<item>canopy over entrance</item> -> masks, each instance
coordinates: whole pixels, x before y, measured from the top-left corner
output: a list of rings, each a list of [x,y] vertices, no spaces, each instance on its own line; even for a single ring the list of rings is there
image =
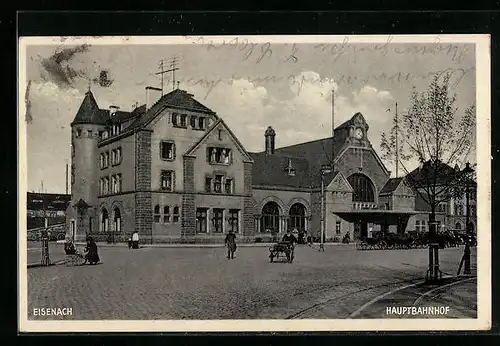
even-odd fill
[[[415,211],[401,212],[403,211],[381,210],[354,210],[356,211],[342,212],[332,212],[339,216],[343,219],[349,222],[365,222],[379,224],[385,224],[396,225],[402,220],[407,219],[412,216],[419,213]]]

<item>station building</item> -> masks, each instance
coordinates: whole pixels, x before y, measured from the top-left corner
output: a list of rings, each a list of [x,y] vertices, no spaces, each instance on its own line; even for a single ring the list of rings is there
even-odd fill
[[[92,93],[88,91],[72,123],[71,203],[67,210],[67,224],[69,235],[78,241],[91,234],[98,240],[107,239],[111,233],[116,241],[127,239],[134,230],[138,231],[142,242],[222,242],[226,233],[232,229],[241,241],[265,241],[291,228],[318,237],[321,227],[321,186],[323,181],[325,189],[325,206],[326,240],[341,239],[349,231],[351,239],[367,235],[368,229],[401,232],[414,228],[426,214],[418,210],[416,194],[404,178],[393,178],[371,145],[369,138],[369,127],[362,114],[358,113],[335,129],[331,137],[279,148],[274,147],[278,135],[270,125],[263,134],[265,151],[248,152],[220,116],[196,100],[192,94],[178,88],[162,96],[159,89],[147,87],[145,104],[128,113],[113,106],[108,109],[100,109]],[[332,165],[334,170],[324,174],[323,165]]]

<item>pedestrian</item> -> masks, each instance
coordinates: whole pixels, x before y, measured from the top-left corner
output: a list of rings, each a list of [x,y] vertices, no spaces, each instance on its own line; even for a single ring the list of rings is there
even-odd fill
[[[130,250],[132,247],[132,239],[130,236],[128,239],[128,246]]]
[[[227,247],[227,258],[230,259],[234,259],[234,254],[236,250],[237,247],[236,242],[236,237],[232,230],[229,230],[229,232],[226,236],[225,240],[225,244]]]
[[[139,231],[135,230],[132,236],[132,249],[138,249],[139,247],[139,237],[138,232]]]
[[[85,260],[84,264],[88,262],[92,265],[97,264],[100,260],[98,253],[97,246],[95,242],[92,237],[87,237],[87,245],[85,249]]]
[[[370,226],[368,232],[368,238],[372,238],[373,234],[373,227]]]

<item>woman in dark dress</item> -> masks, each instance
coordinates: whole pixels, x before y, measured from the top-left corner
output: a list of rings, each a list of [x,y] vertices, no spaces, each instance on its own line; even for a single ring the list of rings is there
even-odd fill
[[[237,247],[236,244],[236,240],[235,242],[236,237],[232,230],[230,230],[225,239],[225,244],[227,247],[228,252],[227,253],[227,258],[230,259],[234,259],[234,251],[235,253]]]
[[[86,254],[85,257],[85,263],[88,261],[90,265],[94,264],[97,264],[100,260],[99,256],[98,255],[97,246],[95,242],[92,237],[88,237],[87,240],[87,245],[85,249]]]

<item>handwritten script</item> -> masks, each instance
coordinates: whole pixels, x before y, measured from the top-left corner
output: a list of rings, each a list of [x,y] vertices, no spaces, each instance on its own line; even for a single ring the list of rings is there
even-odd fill
[[[393,43],[393,36],[388,36],[386,40],[382,43],[352,43],[346,35],[340,43],[322,43],[314,44],[314,51],[326,54],[332,57],[335,63],[342,57],[354,60],[359,53],[377,54],[381,56],[387,56],[390,54],[400,55],[435,56],[439,55],[448,57],[451,62],[459,64],[463,62],[472,47],[469,45],[450,43],[442,43],[438,36],[431,43]],[[194,44],[200,44],[205,46],[207,50],[216,50],[231,49],[241,54],[242,60],[249,61],[253,61],[258,64],[265,60],[276,56],[273,46],[283,45],[286,43],[256,42],[252,42],[248,39],[243,37],[241,38],[237,37],[217,42],[207,37],[185,36],[185,39]],[[286,44],[291,47],[285,55],[277,57],[280,61],[296,63],[300,60],[301,56],[299,45],[295,43]],[[310,50],[307,54],[311,54]]]
[[[332,77],[325,77],[319,78],[309,75],[271,75],[253,76],[233,75],[229,78],[192,78],[184,79],[181,81],[189,86],[200,86],[206,91],[205,100],[216,88],[225,84],[229,85],[233,85],[235,81],[241,80],[245,80],[255,85],[281,84],[285,86],[290,86],[293,91],[298,95],[306,84],[321,86],[330,85],[351,85],[357,83],[366,84],[372,81],[378,81],[391,84],[410,82],[415,82],[421,80],[429,80],[435,76],[442,78],[446,75],[450,75],[450,86],[453,88],[459,85],[468,74],[474,73],[475,68],[470,68],[466,69],[460,68],[448,68],[446,69],[422,73],[403,71],[391,74],[383,72],[366,75],[362,77],[358,76],[332,72]],[[167,79],[166,84],[170,83]]]

